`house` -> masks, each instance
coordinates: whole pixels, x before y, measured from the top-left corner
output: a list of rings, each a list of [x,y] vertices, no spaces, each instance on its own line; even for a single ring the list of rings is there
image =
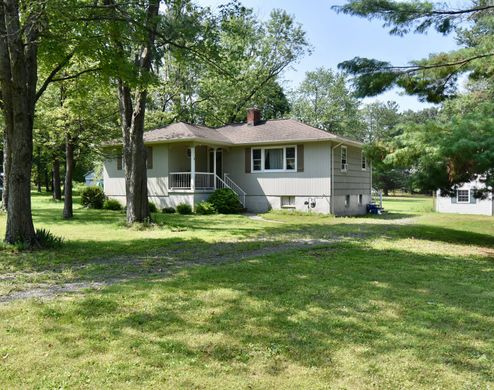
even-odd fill
[[[186,203],[192,206],[208,198],[216,188],[230,188],[237,193],[244,207],[250,212],[263,212],[273,209],[288,209],[345,215],[366,214],[366,206],[371,200],[371,166],[362,149],[362,143],[338,136],[291,119],[260,121],[261,113],[255,108],[248,112],[246,123],[228,125],[216,129],[183,123],[176,123],[166,127],[146,132],[143,139],[147,148],[148,187],[149,199],[160,208]],[[121,151],[105,160],[103,169],[104,187],[107,195],[125,203],[124,169]]]
[[[454,196],[441,196],[439,189],[436,193],[435,202],[435,208],[436,212],[466,214],[471,214],[493,216],[494,214],[494,199],[492,192],[482,199],[475,197],[476,190],[485,188],[485,184],[478,180],[474,180],[474,181],[467,183],[456,189]]]
[[[102,187],[103,185],[103,179],[99,177],[97,177],[96,173],[93,171],[89,171],[84,175],[85,183],[86,186],[98,186]]]

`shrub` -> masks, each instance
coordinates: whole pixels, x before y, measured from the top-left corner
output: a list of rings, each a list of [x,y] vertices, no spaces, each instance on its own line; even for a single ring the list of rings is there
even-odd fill
[[[214,214],[216,213],[216,209],[212,203],[206,201],[202,201],[204,202],[201,202],[196,205],[195,212],[198,214],[207,215]]]
[[[149,206],[149,209],[150,213],[154,213],[158,212],[157,206],[153,203],[152,202],[148,202]]]
[[[62,246],[64,239],[61,237],[55,235],[48,230],[42,229],[37,229],[35,235],[36,233],[36,239],[41,248],[54,248]]]
[[[106,199],[103,205],[103,209],[110,210],[118,211],[123,209],[122,205],[121,204],[118,200],[114,199]]]
[[[222,189],[218,189],[210,196],[208,200],[215,208],[219,213],[226,214],[232,214],[241,212],[243,208],[236,193],[232,190],[228,188],[224,188]]]
[[[186,215],[192,214],[192,209],[190,205],[186,203],[182,203],[178,205],[177,205],[176,209],[179,214]]]
[[[105,195],[103,191],[100,187],[94,186],[89,186],[91,187],[86,187],[82,190],[81,195],[81,203],[84,207],[96,209],[102,209],[105,201]]]
[[[177,211],[172,207],[166,207],[162,209],[162,212],[166,214],[173,214]]]

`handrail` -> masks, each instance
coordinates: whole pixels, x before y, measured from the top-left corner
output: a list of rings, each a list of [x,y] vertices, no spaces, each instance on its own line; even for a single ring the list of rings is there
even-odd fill
[[[236,193],[240,200],[243,206],[245,207],[246,199],[246,192],[237,184],[225,173],[224,176],[225,181],[218,177],[226,186]]]

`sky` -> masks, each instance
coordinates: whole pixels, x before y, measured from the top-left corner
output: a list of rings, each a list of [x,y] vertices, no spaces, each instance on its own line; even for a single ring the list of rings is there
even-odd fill
[[[242,0],[242,4],[253,9],[260,19],[268,19],[272,9],[278,8],[286,10],[297,22],[301,24],[313,49],[312,55],[304,57],[283,74],[284,84],[287,88],[294,88],[303,80],[305,72],[314,70],[320,67],[330,68],[336,71],[338,63],[358,56],[388,61],[395,65],[403,65],[412,60],[426,57],[431,53],[450,51],[457,47],[453,36],[443,36],[432,31],[425,34],[411,34],[401,37],[389,35],[388,30],[382,27],[382,21],[377,20],[369,21],[365,19],[339,14],[332,10],[331,6],[345,3],[340,0]],[[398,90],[394,90],[385,93],[375,98],[366,98],[363,102],[393,100],[399,103],[401,110],[419,110],[432,105],[419,102],[417,98],[412,96],[405,96]],[[227,0],[197,0],[198,4],[215,8],[220,4],[224,4]]]

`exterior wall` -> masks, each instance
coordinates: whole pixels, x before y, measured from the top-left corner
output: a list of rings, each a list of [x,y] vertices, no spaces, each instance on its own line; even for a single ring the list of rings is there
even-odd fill
[[[148,193],[150,198],[157,198],[166,197],[168,194],[167,184],[168,180],[168,145],[153,145],[153,168],[147,170],[148,182]],[[104,161],[103,168],[104,191],[107,196],[114,198],[125,204],[125,169],[117,170],[117,158],[111,158]]]
[[[330,192],[330,142],[324,143],[304,143],[304,172],[245,172],[245,147],[235,147],[227,149],[224,155],[224,171],[229,174],[230,178],[235,182],[247,193],[246,202],[247,210],[255,212],[262,212],[272,209],[280,208],[281,196],[295,196],[295,210],[307,210],[307,206],[303,204],[311,198],[316,198],[316,211],[329,212],[328,204]],[[287,143],[287,147],[293,144]]]
[[[246,195],[246,207],[248,211],[255,212],[265,212],[271,209],[293,210],[302,211],[310,211],[319,213],[330,214],[330,196],[315,196],[311,197],[307,196],[295,196],[295,207],[281,207],[281,196],[252,196]]]
[[[335,215],[353,215],[366,213],[366,206],[371,200],[371,165],[368,159],[366,170],[362,170],[361,157],[361,148],[351,146],[347,146],[347,162],[348,166],[346,171],[341,171],[341,146],[337,146],[334,150],[334,207],[333,211]],[[358,195],[363,194],[363,201],[361,206],[358,205]],[[345,206],[345,196],[350,194],[350,202],[348,206]]]
[[[491,193],[486,199],[475,199],[475,203],[453,203],[455,198],[441,196],[439,191],[436,192],[435,207],[437,212],[447,213],[468,214],[494,216],[494,198]],[[470,183],[466,183],[458,189],[463,189],[468,190],[481,187],[483,184],[474,181]]]

